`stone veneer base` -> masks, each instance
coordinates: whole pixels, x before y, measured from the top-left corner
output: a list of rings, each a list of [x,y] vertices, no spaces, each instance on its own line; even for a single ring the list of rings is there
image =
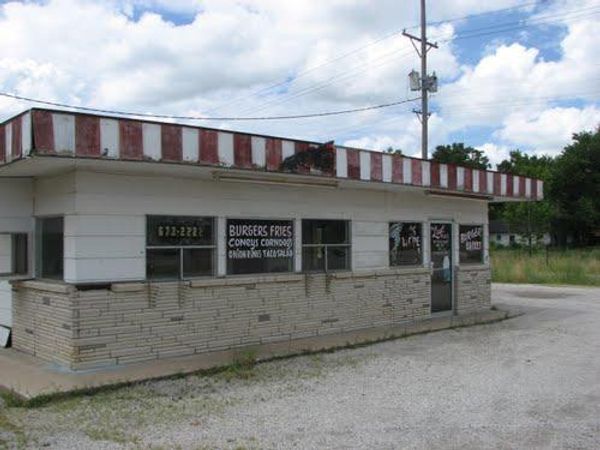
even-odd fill
[[[13,347],[17,350],[75,370],[79,370],[229,350],[336,335],[359,330],[377,329],[430,319],[430,274],[428,269],[416,268],[321,274],[293,274],[219,278],[181,282],[106,284],[83,290],[69,284],[34,281],[14,282],[14,310]],[[460,315],[489,309],[491,297],[490,271],[488,266],[465,266],[457,272],[455,312]]]

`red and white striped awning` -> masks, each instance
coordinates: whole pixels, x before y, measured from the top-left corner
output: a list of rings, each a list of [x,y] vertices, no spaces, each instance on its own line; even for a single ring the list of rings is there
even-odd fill
[[[34,158],[38,155],[108,160],[166,162],[265,172],[283,172],[282,163],[287,158],[312,148],[319,147],[320,143],[226,131],[193,126],[67,112],[35,108],[0,124],[0,167],[24,159]],[[543,198],[543,181],[535,179],[491,171],[487,171],[362,149],[332,146],[331,150],[334,154],[334,167],[332,173],[298,170],[298,174],[376,183],[388,183],[418,187],[442,193],[488,197],[496,200],[509,199],[538,200]]]

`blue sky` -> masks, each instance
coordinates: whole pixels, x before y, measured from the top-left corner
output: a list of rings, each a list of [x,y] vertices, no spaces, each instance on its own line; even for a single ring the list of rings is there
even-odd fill
[[[274,116],[350,109],[408,99],[416,95],[408,90],[407,73],[420,64],[402,29],[418,33],[418,0],[332,0],[327,2],[260,0],[48,0],[37,2],[0,2],[0,29],[4,30],[0,46],[0,91],[69,104],[138,112],[209,117]],[[600,122],[600,68],[596,56],[600,47],[600,0],[492,1],[444,0],[428,2],[429,34],[441,47],[430,52],[430,69],[438,74],[441,86],[432,99],[430,151],[437,145],[459,141],[483,149],[494,162],[499,162],[515,147],[531,153],[556,154],[568,143],[573,132],[595,128]],[[409,155],[420,154],[420,124],[411,110],[420,105],[416,102],[391,108],[336,117],[282,121],[237,122],[230,120],[206,120],[193,123],[316,140],[377,149],[400,148]],[[0,117],[5,118],[34,104],[0,98]]]

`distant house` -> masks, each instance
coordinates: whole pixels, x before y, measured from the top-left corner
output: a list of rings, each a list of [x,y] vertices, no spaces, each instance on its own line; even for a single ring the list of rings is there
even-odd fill
[[[529,243],[527,233],[519,227],[511,227],[506,221],[500,220],[490,220],[489,225],[489,242],[496,246],[505,247],[513,245],[528,245]],[[550,245],[552,240],[550,233],[544,233],[540,239],[534,235],[532,241],[533,245]]]

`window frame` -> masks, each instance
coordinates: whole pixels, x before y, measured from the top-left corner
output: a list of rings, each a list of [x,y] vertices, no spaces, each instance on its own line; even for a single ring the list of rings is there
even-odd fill
[[[332,219],[310,218],[303,218],[301,221],[301,230],[300,241],[301,239],[302,269],[302,273],[320,273],[343,272],[352,271],[352,221],[348,219]],[[318,221],[341,222],[345,222],[347,238],[348,243],[344,244],[304,244],[304,223],[309,221]],[[324,266],[323,270],[317,269],[307,270],[305,267],[304,248],[322,248],[324,257]],[[348,249],[348,267],[341,269],[329,269],[328,258],[328,250],[331,248],[340,248],[340,247]]]
[[[0,236],[6,236],[10,238],[10,272],[0,272],[0,280],[7,280],[26,279],[31,277],[33,265],[31,259],[32,252],[31,233],[24,231],[18,232],[1,232]],[[21,272],[16,271],[18,265],[17,258],[21,253],[17,254],[17,247],[15,243],[18,236],[23,236],[25,239],[25,250],[24,254],[25,260],[25,271]]]
[[[463,265],[469,266],[476,265],[480,265],[485,264],[485,227],[483,223],[458,223],[458,260],[458,264],[462,266]],[[481,227],[482,232],[481,235],[481,242],[482,246],[481,251],[481,258],[477,261],[470,261],[464,262],[461,258],[461,240],[460,242],[461,228],[462,226],[467,227]]]
[[[388,266],[391,268],[407,268],[422,267],[425,261],[424,239],[425,229],[424,223],[420,221],[416,220],[408,221],[410,220],[392,220],[388,222]],[[419,235],[421,243],[420,244],[420,257],[418,262],[413,264],[392,264],[392,257],[391,250],[389,247],[389,242],[390,238],[389,233],[390,227],[394,224],[399,224],[397,223],[408,224],[415,224],[419,225],[420,231]]]
[[[153,282],[165,282],[182,281],[196,279],[201,279],[214,278],[217,272],[218,256],[218,221],[216,216],[179,215],[153,214],[145,214],[145,256],[146,272],[145,276],[146,280]],[[148,245],[148,217],[188,218],[199,219],[210,219],[212,223],[212,230],[211,245]],[[149,277],[147,268],[148,262],[148,250],[172,250],[174,249],[178,251],[178,277],[155,278]],[[211,275],[185,277],[184,270],[184,250],[192,250],[194,249],[205,249],[212,250],[212,255],[210,259],[211,263]]]

